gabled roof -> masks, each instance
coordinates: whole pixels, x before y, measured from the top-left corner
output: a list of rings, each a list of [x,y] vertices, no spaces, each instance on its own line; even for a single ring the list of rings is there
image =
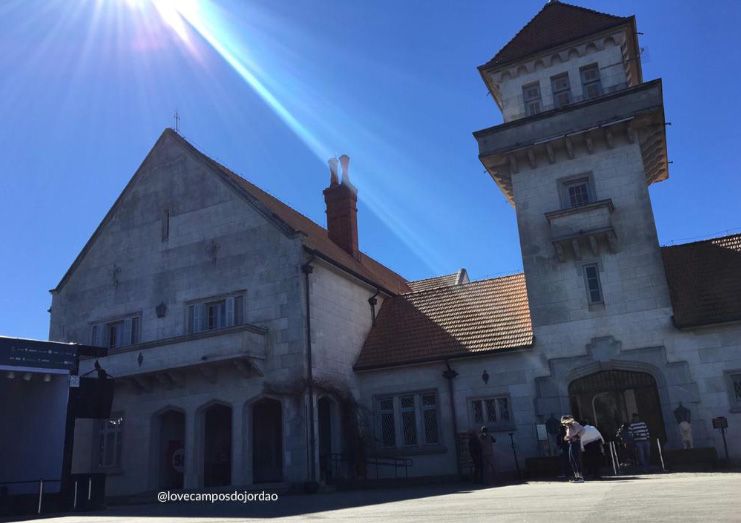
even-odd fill
[[[604,30],[631,21],[633,17],[622,17],[610,15],[589,9],[556,1],[552,1],[547,3],[489,62],[482,67],[494,66],[512,62],[530,55]]]
[[[728,236],[668,247],[662,247],[662,255],[674,313],[674,322],[677,327],[692,327],[741,320],[741,233]]]
[[[318,252],[332,262],[393,293],[402,293],[410,290],[404,278],[362,252],[356,259],[330,240],[326,229],[317,224],[308,218],[201,152],[174,130],[167,128],[163,132],[147,158],[161,141],[169,138],[181,144],[199,160],[212,168],[223,177],[267,217],[280,225],[284,232],[303,235],[303,242],[306,247]],[[85,246],[56,288],[61,287],[77,266],[99,233],[104,223],[110,220],[122,197],[147,162],[146,158]]]
[[[432,361],[528,347],[534,342],[524,274],[520,274],[437,288],[401,295],[385,300],[355,365],[355,370],[361,370]]]
[[[447,286],[459,285],[465,283],[469,283],[467,272],[465,268],[462,268],[458,271],[451,274],[438,276],[414,281],[406,282],[411,289],[411,292],[416,292]]]

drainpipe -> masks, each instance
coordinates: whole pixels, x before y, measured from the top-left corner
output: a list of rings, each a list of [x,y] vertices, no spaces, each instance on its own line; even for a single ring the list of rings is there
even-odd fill
[[[454,437],[456,466],[459,480],[462,476],[462,473],[460,459],[460,453],[458,435],[458,429],[454,393],[453,381],[458,375],[458,373],[450,367],[449,359],[444,361],[447,368],[441,375],[448,381],[448,389],[450,404],[450,408],[453,424]]]
[[[368,304],[369,302],[371,312],[372,320],[372,326],[375,326],[376,322],[376,316],[375,307],[377,304],[377,297],[380,293],[380,289],[376,288],[376,291],[374,295],[368,299]]]
[[[314,259],[313,255],[301,268],[305,278],[306,323],[307,357],[306,355],[307,371],[307,384],[309,400],[308,404],[309,412],[308,416],[309,444],[309,482],[316,482],[315,445],[314,409],[313,400],[313,379],[312,356],[311,329],[310,291],[309,282],[309,276],[313,271],[313,267],[311,264]]]

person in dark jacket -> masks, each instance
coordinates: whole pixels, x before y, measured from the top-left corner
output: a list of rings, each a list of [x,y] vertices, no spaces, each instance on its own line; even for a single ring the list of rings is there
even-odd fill
[[[470,456],[473,463],[473,481],[480,484],[483,483],[482,451],[481,444],[477,431],[471,430],[468,437],[468,447]]]

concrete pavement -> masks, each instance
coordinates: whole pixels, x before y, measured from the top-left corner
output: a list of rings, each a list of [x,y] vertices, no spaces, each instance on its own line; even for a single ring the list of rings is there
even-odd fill
[[[43,520],[50,523],[120,523],[124,522],[147,523],[157,522],[194,523],[268,519],[276,521],[365,521],[397,523],[412,521],[436,522],[475,521],[517,522],[566,521],[572,522],[647,521],[741,521],[741,473],[679,473],[668,475],[649,475],[574,484],[557,482],[541,482],[477,489],[465,484],[424,486],[409,488],[339,492],[324,494],[283,496],[276,502],[226,502],[211,504],[207,502],[176,502],[112,507],[104,512],[80,514]]]

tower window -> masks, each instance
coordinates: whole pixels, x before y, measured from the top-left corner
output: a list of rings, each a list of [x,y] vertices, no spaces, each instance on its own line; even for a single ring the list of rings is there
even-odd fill
[[[603,296],[599,273],[598,263],[585,265],[583,268],[589,304],[599,304],[603,303]]]
[[[559,108],[571,103],[571,91],[568,73],[564,73],[551,77],[551,86],[553,95],[554,107]]]
[[[536,82],[525,85],[522,88],[526,116],[530,116],[541,112],[541,94],[539,82]]]
[[[161,238],[163,242],[168,240],[170,231],[170,210],[165,208],[162,212],[161,227]]]
[[[583,206],[589,204],[594,200],[593,195],[593,191],[591,185],[591,181],[589,177],[582,177],[568,180],[562,182],[562,204],[563,208],[573,208]]]
[[[594,63],[583,67],[580,70],[582,85],[583,98],[586,100],[598,97],[602,94],[602,88],[599,68],[598,64]]]

